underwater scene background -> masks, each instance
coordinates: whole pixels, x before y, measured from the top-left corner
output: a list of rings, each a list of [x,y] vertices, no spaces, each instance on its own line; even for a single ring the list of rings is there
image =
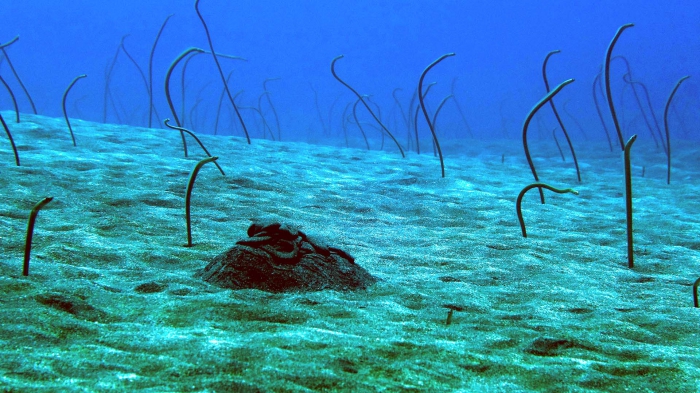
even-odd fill
[[[235,392],[421,392],[700,391],[700,312],[692,300],[700,273],[700,84],[700,3],[693,1],[352,1],[79,1],[0,0],[0,113],[5,124],[0,134],[0,388],[6,392],[64,391]],[[202,269],[241,240],[252,222],[262,219],[288,224],[349,254],[378,281],[360,290],[278,291],[221,288],[200,278]],[[171,109],[166,94],[166,74],[175,63],[170,79]],[[166,117],[192,134],[164,126]],[[203,52],[177,58],[192,46]],[[207,156],[219,157],[214,164],[202,165]]]
[[[244,91],[238,99],[246,106],[256,105],[266,78],[281,78],[268,83],[268,90],[277,108],[285,138],[302,139],[324,133],[315,105],[314,87],[324,123],[329,123],[328,112],[333,105],[331,132],[339,132],[343,108],[355,97],[332,77],[329,68],[331,60],[341,54],[346,57],[338,63],[339,76],[382,107],[386,119],[393,124],[393,89],[406,111],[423,68],[443,54],[453,52],[457,55],[434,68],[425,84],[436,82],[429,104],[434,107],[453,90],[473,134],[488,138],[518,135],[525,115],[544,92],[540,66],[549,51],[560,50],[547,67],[551,86],[571,77],[578,80],[558,99],[578,122],[591,128],[590,137],[603,138],[600,122],[592,106],[591,85],[605,58],[605,51],[617,28],[626,23],[636,24],[617,45],[615,53],[629,59],[633,77],[647,85],[655,110],[660,111],[676,80],[696,70],[700,42],[697,38],[700,7],[694,1],[539,1],[535,2],[389,1],[359,1],[247,2],[210,1],[201,4],[217,52],[242,57],[248,61],[222,60],[225,75],[231,72],[232,93]],[[3,2],[3,44],[19,34],[21,40],[8,51],[41,114],[61,117],[60,99],[65,89],[76,75],[87,74],[70,97],[68,108],[86,120],[103,121],[105,76],[123,37],[128,52],[145,72],[156,35],[168,15],[173,15],[165,26],[153,56],[154,101],[161,118],[171,117],[162,89],[168,66],[188,47],[208,48],[207,39],[191,1],[114,2],[86,1],[66,2],[28,0]],[[111,73],[114,104],[108,100],[107,121],[145,125],[148,98],[139,72],[121,50]],[[205,56],[188,63],[186,113],[200,100],[192,115],[201,133],[212,132],[222,86],[215,64]],[[445,138],[469,136],[460,115],[450,102],[440,119]],[[624,64],[613,64],[613,85],[620,96],[623,92]],[[698,112],[690,110],[693,100],[678,100],[685,124],[692,124]],[[29,108],[5,63],[1,65],[6,80],[16,90],[22,108]],[[689,80],[681,95],[696,98],[695,81]],[[175,72],[174,101],[180,103],[179,71]],[[635,108],[634,98],[625,90],[623,105]],[[4,109],[12,109],[7,93],[0,95]],[[255,112],[243,111],[244,120],[256,122]],[[223,123],[229,126],[230,110],[222,109]],[[543,121],[548,126],[555,124],[550,110]],[[626,122],[642,121],[630,113]],[[571,134],[581,133],[572,123]],[[241,134],[233,128],[222,133]],[[372,118],[362,111],[359,119]]]

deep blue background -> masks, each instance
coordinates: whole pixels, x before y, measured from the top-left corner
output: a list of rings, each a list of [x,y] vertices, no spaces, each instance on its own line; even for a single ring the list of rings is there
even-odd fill
[[[632,22],[637,26],[624,32],[614,52],[631,60],[634,77],[648,85],[658,116],[675,82],[683,75],[693,75],[678,93],[673,128],[683,123],[683,136],[696,135],[700,109],[700,2],[688,0],[558,1],[398,1],[357,0],[344,2],[328,0],[276,1],[241,1],[201,0],[200,9],[207,21],[217,52],[246,57],[247,62],[221,60],[226,72],[233,70],[232,91],[245,90],[239,102],[244,105],[257,104],[264,78],[281,77],[268,85],[281,119],[284,139],[318,140],[322,134],[310,85],[317,90],[324,117],[336,98],[332,127],[337,134],[341,110],[354,97],[331,76],[329,64],[336,55],[346,55],[337,64],[337,72],[361,93],[370,95],[382,107],[386,121],[394,130],[392,89],[398,87],[405,108],[425,66],[446,52],[457,53],[432,70],[426,82],[438,82],[428,98],[432,109],[449,93],[452,78],[458,77],[456,95],[475,133],[483,137],[502,137],[505,127],[512,138],[518,135],[526,113],[545,93],[540,70],[545,54],[557,48],[563,52],[551,58],[548,69],[552,86],[568,78],[577,78],[556,100],[560,107],[568,101],[567,109],[585,126],[590,136],[603,137],[591,96],[591,83],[604,58],[606,47],[620,25]],[[157,107],[161,117],[170,117],[163,93],[164,74],[171,61],[189,45],[209,49],[191,0],[158,1],[32,0],[1,0],[0,43],[19,35],[21,40],[7,50],[36,103],[40,114],[61,117],[60,100],[64,89],[77,74],[89,74],[72,90],[68,106],[72,117],[102,121],[105,66],[109,64],[123,35],[130,34],[124,43],[146,71],[149,50],[166,15],[174,14],[164,31],[155,56],[154,86]],[[210,56],[199,56],[188,67],[188,109],[201,97],[194,125],[198,132],[211,132],[222,84]],[[131,124],[144,126],[148,99],[138,73],[121,53],[113,75],[112,89],[123,107],[122,117]],[[454,106],[450,104],[441,112],[441,133],[447,136],[466,134]],[[647,135],[628,90],[624,99],[626,127],[646,139]],[[31,111],[6,62],[1,63],[0,72],[18,95],[22,113]],[[613,68],[615,95],[622,98],[621,62]],[[254,137],[261,135],[252,112],[244,111]],[[12,109],[7,93],[0,90],[0,110]],[[556,124],[548,111],[542,120],[550,130]],[[576,126],[564,115],[571,133],[577,134]],[[229,126],[229,109],[224,109],[225,125]],[[108,121],[117,122],[111,106]],[[230,129],[222,132],[242,135]],[[179,86],[175,99],[179,103]]]

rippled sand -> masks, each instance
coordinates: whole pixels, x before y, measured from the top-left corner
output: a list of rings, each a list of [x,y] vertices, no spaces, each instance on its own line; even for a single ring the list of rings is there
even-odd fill
[[[700,151],[689,143],[675,142],[672,185],[667,185],[664,152],[643,141],[633,147],[636,268],[627,268],[622,156],[605,145],[576,140],[583,181],[578,184],[570,159],[563,163],[551,141],[532,141],[531,148],[542,180],[556,187],[574,187],[580,195],[546,193],[547,204],[541,205],[535,189],[522,202],[529,238],[522,238],[515,212],[515,197],[532,179],[519,140],[444,142],[447,178],[441,179],[439,161],[430,154],[400,156],[387,142],[387,151],[352,149],[312,144],[255,140],[248,146],[243,138],[201,136],[226,173],[225,177],[210,163],[200,171],[192,197],[194,248],[185,248],[184,195],[189,173],[204,153],[190,140],[190,158],[184,158],[179,133],[73,121],[78,147],[73,147],[63,120],[25,115],[21,124],[10,123],[23,164],[17,168],[5,136],[0,137],[0,344],[0,385],[8,391],[281,392],[342,391],[362,392],[681,391],[700,390],[700,309],[692,308],[692,284],[700,275]],[[381,280],[367,291],[272,294],[254,290],[226,291],[195,279],[194,272],[243,237],[252,217],[274,216],[351,253],[359,264]],[[38,214],[29,278],[21,275],[27,218],[32,207],[46,195],[56,198]],[[458,309],[447,326],[448,305]]]

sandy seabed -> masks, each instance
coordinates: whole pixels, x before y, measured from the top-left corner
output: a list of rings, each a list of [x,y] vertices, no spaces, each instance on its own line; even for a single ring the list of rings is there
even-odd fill
[[[23,114],[21,124],[9,123],[23,163],[18,168],[4,134],[0,141],[0,384],[5,392],[96,391],[181,392],[500,392],[625,391],[700,392],[700,310],[693,307],[692,284],[700,275],[700,148],[694,143],[675,142],[671,185],[666,185],[666,159],[663,151],[644,141],[633,147],[635,249],[636,267],[627,268],[623,168],[621,152],[576,140],[583,181],[578,184],[571,160],[563,162],[551,142],[531,142],[531,149],[542,180],[556,187],[574,187],[580,195],[546,193],[547,203],[541,206],[536,190],[529,191],[522,204],[529,238],[522,238],[515,211],[515,197],[532,179],[519,140],[445,142],[446,179],[441,178],[439,160],[430,154],[408,153],[405,159],[394,149],[375,151],[298,143],[211,136],[200,137],[227,174],[208,163],[200,172],[192,196],[194,247],[187,248],[184,212],[185,187],[191,170],[205,154],[190,140],[190,158],[184,158],[179,132],[73,121],[78,146],[73,148],[64,120]],[[351,253],[379,282],[365,291],[273,294],[255,290],[225,290],[195,279],[194,273],[241,238],[254,217],[276,217]],[[29,277],[21,276],[28,211],[45,196],[55,197],[38,215]],[[446,305],[458,308],[448,326]]]

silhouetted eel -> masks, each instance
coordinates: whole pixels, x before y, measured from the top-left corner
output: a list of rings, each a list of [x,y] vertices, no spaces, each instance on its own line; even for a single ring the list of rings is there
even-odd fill
[[[205,50],[198,48],[194,47],[190,47],[181,53],[171,64],[166,74],[165,83],[165,93],[167,101],[176,124],[180,128],[182,125],[178,117],[175,109],[173,104],[170,92],[170,81],[172,73],[174,69],[180,61],[191,53],[195,52],[198,53],[203,53]],[[186,141],[183,133],[181,131],[183,146],[185,157],[189,156],[188,155]]]
[[[105,89],[104,93],[103,116],[103,123],[107,123],[107,112],[108,102],[111,97],[110,89],[109,87],[111,80],[111,75],[117,61],[119,53],[122,48],[121,44],[126,36],[126,35],[121,38],[120,45],[117,49],[111,63],[109,65],[106,70],[105,75]],[[121,123],[121,120],[115,106],[115,112],[117,116],[120,123]],[[112,102],[114,105],[114,101],[112,98]]]
[[[680,86],[684,81],[691,76],[684,76],[677,82],[668,99],[666,103],[664,114],[664,124],[666,136],[667,162],[667,184],[670,184],[671,170],[671,149],[670,134],[668,124],[668,113],[671,103],[676,92]]]
[[[523,125],[522,137],[524,149],[527,160],[536,182],[540,182],[532,160],[530,154],[527,141],[527,132],[529,124],[537,111],[568,84],[574,82],[574,79],[568,79],[557,86],[552,90],[531,109]],[[541,188],[539,189],[542,204],[545,204],[544,195]]]
[[[267,139],[266,137],[266,133],[265,129],[269,131],[271,135],[271,139],[274,141],[275,139],[274,134],[272,130],[269,126],[262,112],[259,108],[251,106],[242,106],[238,108],[241,109],[252,110],[255,112],[261,117],[263,124],[263,139]]]
[[[329,108],[328,113],[328,136],[333,135],[333,130],[332,132],[333,126],[333,111],[338,102],[342,96],[343,94],[341,93],[333,100]],[[382,141],[384,137],[383,133],[382,132]],[[381,119],[381,114],[379,114],[379,118]]]
[[[203,144],[195,134],[189,130],[178,126],[174,126],[169,123],[170,119],[167,118],[163,121],[166,127],[186,133],[193,137],[203,150],[208,157],[212,157],[212,156]],[[221,173],[221,174],[225,176],[225,174],[223,170],[216,161],[215,164]]]
[[[219,99],[217,108],[217,112],[215,120],[214,131],[214,135],[217,135],[218,131],[218,127],[220,118],[220,113],[225,93],[225,89],[222,88],[222,90]],[[228,84],[233,72],[232,70],[227,76],[226,80],[226,84]]]
[[[40,209],[47,204],[53,200],[53,197],[47,197],[35,205],[31,211],[28,223],[25,244],[23,267],[23,276],[29,276],[29,263],[30,259],[31,249],[33,234],[36,218]]]
[[[20,161],[17,149],[12,136],[8,127],[4,119],[0,113],[0,122],[2,125],[7,135],[12,147],[15,158],[16,165],[20,167]]]
[[[16,123],[20,123],[20,116],[15,96],[9,85],[6,82],[2,76],[0,74],[0,82],[3,84],[10,95],[12,100],[15,111]]]
[[[364,131],[357,117],[356,111],[357,105],[360,101],[360,99],[359,99],[354,102],[352,113],[355,121],[355,122],[360,130],[363,137],[366,143],[367,150],[370,150],[370,146],[368,142],[368,140]]]
[[[522,200],[526,192],[533,188],[538,188],[542,193],[542,188],[561,194],[566,193],[572,193],[578,195],[577,191],[570,188],[565,189],[561,189],[555,188],[544,183],[537,182],[529,185],[522,189],[517,198],[516,203],[516,211],[520,225],[523,237],[527,237],[527,234],[521,209]]]
[[[346,116],[350,106],[354,103],[350,102],[348,103],[347,103],[343,111],[342,116],[342,120],[341,124],[346,144],[346,148],[350,147],[349,146],[349,143],[346,122],[347,116]]]
[[[80,79],[87,77],[87,75],[83,74],[74,78],[70,84],[65,91],[62,98],[62,107],[64,116],[71,135],[72,141],[74,146],[77,146],[74,135],[69,118],[67,114],[66,107],[66,99],[69,92],[77,81]]]
[[[395,138],[391,133],[384,125],[370,108],[360,94],[348,84],[338,77],[334,69],[335,62],[340,59],[344,57],[344,55],[340,55],[332,60],[331,66],[331,70],[333,77],[350,90],[356,95],[376,121],[381,127],[391,138],[395,143],[399,150],[402,156],[402,157],[406,158],[404,152],[401,146]]]
[[[595,107],[599,118],[603,126],[611,152],[613,151],[613,148],[609,132],[601,112],[596,92],[596,87],[601,77],[602,71],[596,75],[593,81],[592,91]]]
[[[438,106],[432,118],[432,123],[434,127],[436,127],[436,123],[437,117],[446,102],[450,99],[454,99],[454,95],[450,94],[444,98],[443,99]]]
[[[382,117],[381,112],[381,107],[376,103],[371,100],[371,96],[367,95],[365,97],[367,98],[367,102],[373,104],[377,112],[378,117],[381,121]],[[378,150],[383,150],[384,148],[385,139],[385,135],[380,128],[370,123],[368,124],[378,130],[381,136],[380,149]]]
[[[198,8],[199,0],[195,0],[194,7],[197,14],[204,28],[206,34],[210,49],[220,75],[221,80],[224,85],[228,97],[240,122],[246,137],[248,144],[252,144],[246,127],[231,94],[227,84],[225,76],[219,62],[217,55],[215,51],[207,25]]]
[[[150,96],[152,95],[151,87],[147,78],[141,67],[139,65],[137,61],[131,55],[127,50],[124,44],[125,39],[128,35],[123,36],[121,41],[120,46],[123,52],[136,68],[140,75],[146,91],[146,93],[149,97],[149,105],[151,105],[151,110],[155,111],[157,117],[159,117],[156,109],[152,105]],[[149,128],[152,126],[149,122]]]
[[[474,136],[471,128],[464,115],[460,104],[456,97],[453,100],[457,108],[458,112],[460,115],[470,137],[473,138]],[[451,84],[451,93],[454,97],[455,93],[454,91],[455,89],[455,85],[458,77],[454,77]]]
[[[152,116],[155,109],[153,101],[153,59],[155,51],[157,44],[166,25],[168,21],[174,14],[169,14],[166,18],[162,24],[157,34],[150,52],[149,58],[148,77],[149,104],[149,114],[148,127],[151,128],[152,124]]]
[[[420,154],[420,146],[418,132],[418,116],[421,110],[420,109],[420,103],[416,108],[414,115],[413,123],[414,125],[414,130],[416,142],[416,151],[419,156]],[[431,82],[426,88],[424,93],[422,93],[422,97],[424,100],[427,96],[432,86],[433,86],[437,83],[435,82]],[[418,91],[417,88],[416,91]]]
[[[13,44],[19,40],[19,35],[18,35],[6,43],[0,43],[0,49],[4,49],[4,48],[9,46]]]
[[[407,128],[409,138],[407,140],[408,144],[407,145],[407,149],[410,150],[410,125],[409,120],[399,100],[396,95],[396,92],[402,90],[401,88],[395,88],[392,92],[392,96],[394,99],[400,111],[403,120],[405,125]]]
[[[659,141],[660,139],[663,150],[667,155],[667,151],[663,134],[660,128],[652,105],[650,99],[648,91],[643,82],[637,81],[632,80],[629,73],[623,76],[624,81],[632,86],[639,85],[644,93],[647,103],[648,109],[651,115],[657,134],[655,134],[642,108],[641,102],[638,103],[643,114],[644,119],[648,126],[650,130],[653,139],[657,147],[659,147],[658,139]]]
[[[556,136],[556,130],[559,128],[555,127],[552,131],[552,136],[555,142],[557,148],[563,161],[565,161],[565,157],[562,150],[560,145]]]
[[[585,140],[589,140],[586,132],[584,128],[574,115],[573,115],[568,111],[567,107],[570,101],[566,101],[563,105],[562,108],[565,114],[572,120],[579,130],[582,135],[583,135]]]
[[[148,81],[145,74],[140,66],[139,66],[137,61],[131,55],[127,50],[124,44],[125,39],[129,36],[129,34],[122,36],[120,43],[120,48],[135,67],[139,73],[147,93],[148,95],[149,90],[149,86]]]
[[[32,108],[34,114],[38,114],[34,103],[29,93],[14,67],[9,56],[5,50],[5,47],[7,47],[19,40],[19,36],[17,36],[6,44],[0,44],[0,49],[8,63],[11,70],[28,99]]]
[[[413,109],[415,101],[416,100],[418,91],[416,86],[414,90],[412,97],[411,95],[411,100],[409,101],[409,105],[407,109],[407,118],[410,123],[411,116],[414,112]],[[413,129],[417,139],[417,131],[416,127],[417,123],[416,119],[413,124]],[[409,124],[409,135],[411,130],[411,129]],[[418,111],[416,107],[416,109],[416,114]],[[418,116],[414,116],[415,119]]]
[[[606,96],[613,121],[618,137],[621,148],[623,151],[625,145],[620,127],[615,110],[611,91],[610,78],[610,64],[613,49],[622,32],[626,29],[635,26],[632,23],[623,25],[619,28],[610,43],[607,50],[604,66],[604,76]]]
[[[267,122],[262,110],[262,100],[263,96],[268,96],[271,94],[267,91],[263,90],[263,92],[259,95],[258,100],[258,105],[257,110],[263,120],[264,125],[270,132],[272,141],[276,140],[276,138],[273,131]]]
[[[199,114],[195,111],[198,109],[199,104],[203,101],[201,98],[197,97],[197,98],[194,105],[190,108],[189,115],[190,123],[193,128],[198,128],[197,125],[195,114]]]
[[[634,268],[633,240],[633,221],[632,198],[631,166],[630,157],[631,148],[637,137],[637,135],[633,135],[624,146],[624,157],[625,179],[625,190],[626,212],[627,243],[628,263],[629,268]]]
[[[562,121],[554,103],[554,99],[550,99],[549,104],[562,131],[570,148],[572,155],[574,164],[576,169],[578,181],[581,182],[580,170],[575,152],[571,141],[567,131]],[[542,73],[545,86],[548,93],[550,88],[548,81],[546,72],[546,68],[548,61],[551,56],[555,54],[560,53],[560,50],[553,50],[548,53],[545,58],[542,67]]]
[[[437,117],[444,105],[450,98],[454,98],[454,95],[450,94],[444,98],[443,99],[438,106],[434,114],[432,119],[432,123],[434,128],[437,129],[436,125]],[[433,150],[435,156],[435,143],[433,143]]]
[[[696,308],[700,307],[698,300],[698,286],[700,286],[700,278],[699,278],[694,282],[693,287],[693,293],[694,307]]]
[[[321,124],[322,130],[323,135],[326,136],[328,135],[327,129],[321,113],[320,107],[318,101],[318,95],[316,90],[313,86],[313,84],[309,83],[309,85],[314,95],[314,102],[317,114],[318,117]]]
[[[455,55],[455,53],[447,53],[436,60],[426,67],[422,73],[418,85],[418,96],[421,108],[432,135],[439,156],[441,167],[441,174],[443,179],[445,176],[444,162],[442,153],[436,133],[424,103],[424,94],[422,94],[422,88],[424,79],[428,71],[444,59]]]
[[[186,99],[186,86],[185,82],[186,78],[186,73],[189,63],[197,56],[203,54],[212,54],[208,51],[203,51],[194,53],[184,61],[180,77],[181,103],[181,117],[180,122],[183,127],[186,123],[185,115]],[[223,58],[239,60],[247,61],[246,59],[236,56],[229,55],[217,53],[217,58]],[[222,96],[227,91],[223,87],[222,92]],[[226,81],[228,85],[229,78],[227,78]],[[234,99],[235,102],[235,96]]]
[[[623,75],[623,79],[631,88],[637,104],[639,108],[646,125],[654,141],[657,148],[660,146],[645,112],[635,86],[640,83],[633,80],[631,73],[631,68],[627,59],[623,56],[619,55],[611,59],[611,61],[618,59],[622,60],[625,64],[627,71],[627,73]],[[655,125],[658,127],[658,124]]]
[[[186,211],[187,239],[187,243],[184,247],[192,247],[193,245],[192,241],[191,224],[191,217],[190,213],[191,209],[191,196],[194,183],[197,175],[202,166],[207,163],[216,161],[219,157],[213,156],[200,160],[193,169],[190,175],[186,191],[185,207]]]
[[[281,139],[281,129],[278,115],[269,95],[271,94],[266,94],[267,99],[268,103],[269,104],[275,118],[276,126],[278,135],[276,140],[280,141]],[[274,78],[268,78],[263,81],[263,91],[266,92],[268,91],[266,87],[267,82],[271,81],[280,80],[279,76]]]

